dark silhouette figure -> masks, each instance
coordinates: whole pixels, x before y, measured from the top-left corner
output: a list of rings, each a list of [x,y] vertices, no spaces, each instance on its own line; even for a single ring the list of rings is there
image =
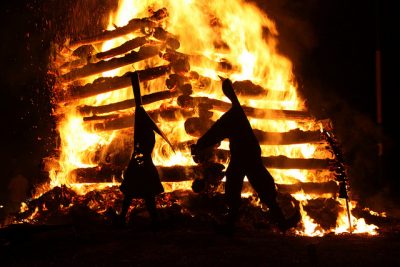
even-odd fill
[[[215,122],[211,127],[197,142],[192,148],[192,153],[194,158],[198,156],[204,149],[219,143],[225,138],[229,138],[231,158],[226,171],[226,175],[225,194],[229,210],[226,228],[233,230],[234,225],[238,218],[238,213],[241,200],[241,193],[244,177],[246,176],[262,202],[268,206],[271,217],[281,231],[285,231],[297,225],[301,217],[299,212],[290,218],[286,219],[276,200],[277,194],[274,179],[265,167],[262,161],[261,154],[261,149],[258,141],[233,89],[232,82],[228,79],[223,79],[222,88],[224,94],[229,98],[232,103],[232,107]]]
[[[134,129],[134,149],[129,163],[124,173],[124,178],[120,186],[120,189],[124,195],[122,209],[119,215],[120,222],[124,224],[129,207],[133,198],[139,198],[144,199],[146,207],[155,226],[158,225],[158,217],[155,200],[156,196],[165,191],[161,183],[158,172],[152,160],[151,154],[155,144],[155,131],[159,134],[172,146],[166,137],[146,112],[142,106],[140,90],[139,78],[137,72],[134,72],[131,78],[135,101],[136,106],[135,110]]]

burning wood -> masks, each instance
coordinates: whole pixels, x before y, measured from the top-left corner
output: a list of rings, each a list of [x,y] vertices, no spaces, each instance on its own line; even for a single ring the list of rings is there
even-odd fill
[[[212,164],[187,166],[178,165],[174,166],[157,166],[160,176],[161,182],[175,182],[192,181],[198,179],[208,179],[217,180],[223,185],[225,183],[221,181],[224,176],[224,165],[217,163],[210,163]],[[101,183],[120,182],[122,178],[123,168],[114,168],[107,166],[102,167],[84,168],[74,170],[71,175],[76,183]],[[292,184],[277,184],[279,192],[284,193],[294,194],[302,191],[308,194],[329,194],[336,195],[338,191],[338,184],[333,181],[316,183],[310,182],[299,182]],[[246,181],[243,188],[244,191],[252,191],[251,187]]]
[[[122,110],[130,108],[135,107],[135,99],[129,99],[122,101],[118,102],[99,106],[90,106],[86,105],[77,107],[77,110],[83,115],[108,113],[110,112]],[[157,92],[142,96],[142,102],[144,105],[156,102],[162,100],[169,99],[177,96],[180,94],[177,90],[172,91],[170,90],[165,90],[163,91]]]
[[[119,76],[110,78],[98,78],[92,83],[81,86],[72,86],[62,95],[60,97],[59,101],[69,101],[88,97],[124,88],[129,87],[131,83],[130,78],[131,72],[126,72],[123,76]],[[145,81],[154,79],[164,75],[170,71],[170,65],[165,65],[137,71],[139,75],[141,81]]]
[[[110,49],[106,51],[97,53],[93,55],[85,55],[85,57],[69,62],[67,62],[60,66],[61,69],[72,69],[80,67],[88,63],[95,63],[100,60],[104,60],[119,55],[124,54],[132,50],[145,44],[150,44],[146,36],[141,36],[143,37],[138,37],[128,41],[121,45],[115,48]]]
[[[265,25],[241,23],[237,24],[224,17],[224,13],[216,12],[205,3],[201,5],[212,19],[203,25],[202,20],[196,21],[195,31],[187,31],[193,25],[186,25],[184,18],[182,24],[166,20],[168,14],[165,7],[154,12],[148,7],[137,8],[137,12],[145,18],[132,18],[127,25],[84,38],[76,39],[63,47],[62,54],[56,59],[54,73],[63,73],[56,80],[55,92],[57,108],[58,127],[61,137],[77,135],[73,140],[61,140],[60,154],[57,163],[50,167],[52,184],[69,183],[93,183],[120,182],[130,155],[130,142],[133,124],[133,115],[127,109],[135,107],[134,99],[127,99],[125,92],[114,92],[131,86],[131,72],[122,74],[122,67],[146,59],[144,69],[138,71],[141,83],[162,77],[148,84],[154,87],[142,99],[144,104],[157,103],[146,108],[153,120],[170,130],[172,143],[176,145],[177,156],[186,158],[177,160],[156,144],[157,168],[164,183],[192,181],[211,176],[212,180],[223,186],[224,165],[230,158],[230,152],[222,149],[212,148],[206,156],[208,165],[191,165],[187,159],[190,154],[188,146],[213,125],[218,112],[226,112],[232,105],[222,100],[221,83],[215,79],[220,75],[236,79],[233,86],[246,114],[249,118],[264,155],[281,155],[262,157],[263,165],[278,173],[280,182],[277,186],[280,193],[295,194],[316,194],[325,199],[323,194],[328,193],[335,197],[340,188],[334,178],[337,174],[334,156],[326,147],[326,155],[321,149],[328,142],[321,137],[320,124],[307,111],[296,92],[296,84],[293,78],[291,62],[278,54],[274,38],[279,34],[266,16],[257,21],[267,21]],[[303,208],[314,220],[320,220],[317,210],[325,201],[314,201],[316,207]],[[114,69],[117,76],[99,78],[88,84],[87,76],[98,75]],[[266,28],[271,32],[271,43],[258,39]],[[106,100],[89,98],[107,92],[113,92],[112,97]],[[180,6],[173,13],[178,20],[187,7]],[[92,168],[78,168],[89,162],[97,162],[97,166]],[[328,229],[332,225],[333,217],[337,218],[339,212],[327,212],[331,218]],[[79,140],[97,140],[95,144],[82,144]],[[116,37],[123,37],[128,41],[122,44],[115,41]],[[61,195],[69,192],[63,190],[53,190],[54,194]],[[175,1],[168,1],[165,5],[174,9]],[[196,10],[187,14],[203,14],[204,10]],[[328,203],[332,210],[339,204]],[[105,202],[95,200],[96,204],[104,206]],[[296,144],[297,148],[289,147],[278,146]],[[75,120],[77,112],[83,120]],[[67,203],[61,197],[57,203]],[[152,2],[151,8],[161,6]],[[240,4],[238,12],[246,9]],[[91,147],[82,152],[81,147]],[[110,131],[131,128],[126,131]],[[108,40],[107,46],[100,44]],[[299,200],[306,207],[307,202]],[[243,37],[237,33],[247,33]],[[230,5],[238,4],[234,0]],[[84,138],[87,133],[91,138]],[[260,14],[252,14],[251,18]]]
[[[253,129],[254,132],[260,144],[271,144],[280,145],[295,144],[306,143],[319,142],[323,141],[320,131],[302,131],[299,129],[295,129],[288,132],[267,132],[257,129]],[[199,117],[193,117],[185,120],[185,127],[186,133],[194,137],[199,137],[204,134],[209,127],[215,122],[211,120],[200,119]]]
[[[97,74],[131,64],[154,56],[158,55],[160,47],[158,46],[142,46],[138,52],[133,51],[120,58],[114,58],[107,61],[100,61],[96,63],[90,63],[85,66],[81,68],[72,70],[64,75],[60,76],[61,81],[65,82],[69,82],[86,77],[92,75]]]
[[[177,121],[183,118],[188,118],[194,115],[194,110],[183,109],[178,107],[169,107],[161,110],[154,110],[148,112],[152,119],[157,122]],[[97,131],[105,131],[116,130],[126,128],[131,128],[134,115],[125,116],[115,119],[106,121],[101,123],[96,123],[93,128]]]
[[[246,106],[242,106],[247,116],[255,118],[276,119],[309,120],[313,119],[308,112],[304,111],[292,110],[284,110],[264,109],[260,109]],[[225,112],[231,107],[231,104],[223,101],[210,98],[206,97],[200,97],[182,96],[178,98],[178,104],[183,107],[190,107],[192,108],[201,104],[209,105],[210,109]]]
[[[153,28],[157,27],[160,22],[168,16],[168,11],[164,8],[160,9],[153,13],[153,15],[147,18],[135,19],[130,20],[127,25],[122,27],[118,27],[114,30],[109,31],[105,31],[99,34],[89,37],[84,38],[71,42],[68,47],[73,50],[83,45],[100,43],[109,40],[126,35],[132,32],[139,30],[143,30],[143,31],[147,28]]]

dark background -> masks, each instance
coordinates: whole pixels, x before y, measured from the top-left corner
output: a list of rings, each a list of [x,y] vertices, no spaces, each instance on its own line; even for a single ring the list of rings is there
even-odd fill
[[[400,185],[396,169],[399,148],[397,124],[397,75],[394,68],[398,54],[396,36],[398,32],[394,22],[395,8],[383,1],[362,1],[313,0],[281,1],[275,0],[259,3],[276,22],[280,33],[280,50],[293,61],[300,88],[310,110],[316,117],[332,119],[336,136],[341,143],[346,162],[349,166],[351,193],[362,200],[381,200],[386,203],[399,201]],[[66,32],[85,34],[85,29],[101,29],[109,9],[115,7],[115,2],[102,0],[60,1],[45,0],[41,1],[23,1],[2,3],[1,14],[0,80],[2,125],[2,143],[0,183],[0,204],[6,200],[7,184],[16,171],[20,171],[34,184],[40,181],[40,160],[54,151],[56,134],[51,116],[51,81],[47,73],[47,65],[52,42],[63,37]],[[382,52],[383,124],[379,125],[376,118],[375,55],[377,48]],[[383,156],[378,156],[377,143],[383,143]],[[89,25],[84,19],[87,15],[98,18]]]

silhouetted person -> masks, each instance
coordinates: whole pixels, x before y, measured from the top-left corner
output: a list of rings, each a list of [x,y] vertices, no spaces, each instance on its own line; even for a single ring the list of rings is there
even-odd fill
[[[223,93],[229,98],[232,103],[232,107],[216,121],[206,133],[202,136],[192,148],[192,153],[194,157],[206,148],[217,144],[228,137],[231,157],[226,173],[225,193],[229,210],[226,228],[232,231],[239,216],[238,212],[241,200],[241,194],[244,177],[246,176],[262,202],[268,206],[271,216],[281,231],[285,231],[297,225],[300,219],[300,212],[297,213],[289,219],[285,218],[283,213],[276,200],[277,194],[274,179],[265,167],[262,161],[261,154],[261,149],[258,141],[234,91],[232,83],[229,79],[224,79],[222,85]]]
[[[135,109],[134,128],[134,149],[129,163],[124,173],[123,181],[120,186],[120,189],[124,195],[122,209],[119,215],[123,223],[125,223],[126,215],[130,206],[131,202],[133,198],[139,198],[144,199],[146,207],[154,225],[158,225],[158,217],[155,200],[156,196],[165,191],[161,183],[158,172],[152,160],[151,156],[155,143],[155,131],[159,134],[171,145],[165,136],[146,112],[142,106],[140,91],[139,77],[136,71],[131,77],[136,107]]]

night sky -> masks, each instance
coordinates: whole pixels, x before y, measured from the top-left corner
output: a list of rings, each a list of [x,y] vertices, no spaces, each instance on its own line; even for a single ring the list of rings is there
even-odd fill
[[[398,118],[396,91],[398,91],[397,74],[394,67],[397,62],[398,52],[397,29],[394,22],[394,8],[388,4],[375,1],[364,1],[360,3],[352,3],[360,1],[308,0],[286,1],[264,1],[260,4],[275,21],[281,34],[279,49],[293,61],[296,74],[300,84],[300,92],[307,101],[310,111],[319,118],[332,118],[338,139],[342,143],[354,192],[364,197],[380,194],[391,197],[399,195],[400,182],[396,173],[399,143],[396,139],[399,134],[396,126]],[[0,187],[0,201],[5,200],[5,189],[10,179],[17,169],[31,179],[32,183],[38,182],[41,159],[54,151],[55,143],[54,122],[51,117],[50,89],[51,83],[46,74],[51,42],[57,37],[57,33],[76,30],[68,27],[68,22],[79,18],[70,16],[72,3],[78,1],[20,1],[16,3],[2,3],[1,14],[0,80],[1,84],[2,143]],[[383,124],[378,126],[376,119],[375,52],[378,46],[382,52]],[[93,8],[97,3],[96,11],[101,13],[112,3],[102,0],[80,1]],[[377,143],[381,141],[384,145],[383,157],[377,157]]]

